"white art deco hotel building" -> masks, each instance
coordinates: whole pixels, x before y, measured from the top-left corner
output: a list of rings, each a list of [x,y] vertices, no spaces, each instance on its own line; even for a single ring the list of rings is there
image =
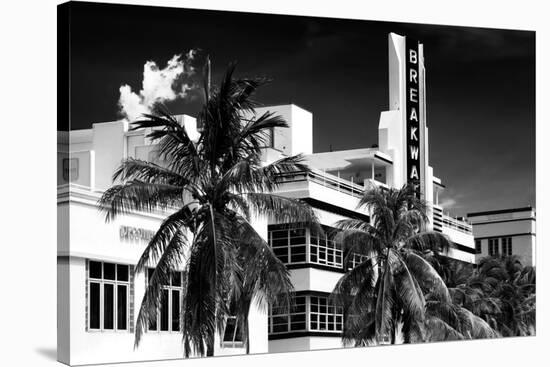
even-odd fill
[[[106,224],[96,205],[103,191],[112,185],[111,175],[125,157],[155,160],[155,147],[145,136],[148,131],[129,131],[126,120],[93,124],[92,129],[58,132],[58,257],[58,360],[70,365],[183,358],[179,320],[182,291],[181,273],[175,272],[170,283],[164,286],[162,306],[138,348],[134,349],[134,325],[147,282],[147,274],[134,274],[133,269],[147,242],[169,212],[133,213]],[[395,34],[389,34],[389,110],[381,112],[378,131],[378,147],[318,153],[312,153],[313,114],[295,105],[270,106],[258,109],[258,115],[268,109],[283,116],[291,128],[275,129],[270,147],[265,149],[263,159],[267,163],[283,156],[304,153],[313,172],[307,174],[299,172],[287,178],[277,193],[306,201],[314,208],[326,228],[343,218],[369,218],[368,213],[356,207],[365,188],[369,184],[398,188],[411,181],[419,183],[423,196],[433,207],[429,215],[431,228],[449,236],[456,245],[448,256],[471,264],[476,260],[471,226],[466,222],[445,215],[437,199],[444,186],[429,164],[428,133],[425,118],[425,72],[422,45]],[[309,350],[340,347],[343,322],[342,310],[329,304],[328,296],[344,272],[342,248],[329,237],[315,233],[308,228],[290,228],[258,219],[253,225],[269,241],[274,253],[289,267],[296,294],[296,306],[290,311],[253,309],[250,313],[250,353]],[[215,355],[241,354],[245,352],[238,332],[230,324],[223,338],[216,343]],[[181,115],[177,118],[191,131],[197,132],[194,117]]]

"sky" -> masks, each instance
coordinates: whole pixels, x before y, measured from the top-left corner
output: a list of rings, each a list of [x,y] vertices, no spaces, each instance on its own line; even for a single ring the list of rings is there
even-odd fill
[[[380,112],[388,110],[388,33],[393,32],[419,40],[423,43],[425,56],[427,121],[430,137],[430,164],[446,186],[439,202],[453,215],[462,216],[470,212],[535,205],[535,32],[432,25],[195,10],[171,8],[85,3],[73,3],[71,14],[70,65],[71,129],[91,128],[92,123],[112,121],[155,101],[163,100],[171,113],[196,115],[200,107],[200,94],[194,88],[200,67],[206,55],[211,57],[213,83],[220,79],[230,62],[237,62],[236,77],[268,77],[272,81],[260,90],[255,99],[266,105],[293,103],[313,113],[313,152],[370,147],[376,143]]]

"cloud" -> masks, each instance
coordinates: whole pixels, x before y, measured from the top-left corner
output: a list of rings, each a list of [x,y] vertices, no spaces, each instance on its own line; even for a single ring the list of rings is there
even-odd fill
[[[449,209],[455,207],[455,206],[457,203],[458,202],[454,199],[450,198],[445,198],[440,201],[439,202],[439,206],[440,206],[445,209]]]
[[[133,122],[145,113],[150,113],[153,107],[157,104],[188,97],[190,92],[197,87],[191,78],[195,73],[195,69],[192,65],[192,61],[196,58],[197,50],[192,49],[184,55],[175,55],[169,60],[164,68],[160,69],[155,61],[148,61],[144,64],[142,86],[140,92],[134,92],[130,86],[125,84],[119,87],[120,96],[118,103],[121,115],[126,119]]]

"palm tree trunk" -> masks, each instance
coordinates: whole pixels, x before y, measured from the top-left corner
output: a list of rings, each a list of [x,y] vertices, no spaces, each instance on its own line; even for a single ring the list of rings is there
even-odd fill
[[[209,343],[208,341],[207,350],[207,354],[206,352],[207,357],[215,356],[214,355],[214,340],[212,337],[212,339]]]

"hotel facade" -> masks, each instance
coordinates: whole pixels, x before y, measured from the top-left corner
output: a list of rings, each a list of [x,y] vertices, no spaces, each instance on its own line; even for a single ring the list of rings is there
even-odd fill
[[[157,157],[154,145],[146,137],[148,130],[130,131],[126,120],[93,124],[92,129],[58,132],[58,249],[57,260],[58,282],[58,360],[71,365],[183,358],[179,317],[183,291],[181,273],[175,271],[169,284],[164,285],[161,305],[157,319],[152,321],[138,348],[134,349],[134,329],[139,308],[147,283],[148,274],[134,274],[134,267],[149,240],[169,211],[137,212],[106,223],[96,204],[103,191],[112,185],[111,176],[123,159],[130,157],[155,161]],[[472,228],[466,221],[450,217],[439,204],[439,195],[445,186],[429,164],[429,143],[425,109],[425,75],[423,45],[392,33],[389,37],[389,110],[380,113],[377,147],[317,153],[312,151],[313,114],[295,105],[270,106],[257,109],[257,115],[269,110],[282,116],[291,127],[273,130],[270,146],[264,149],[262,159],[266,164],[286,155],[304,154],[311,171],[287,175],[277,194],[302,199],[311,205],[325,228],[330,228],[339,220],[347,218],[369,219],[369,213],[357,207],[365,188],[371,185],[398,188],[409,182],[418,183],[423,198],[430,204],[429,228],[447,235],[456,245],[447,256],[473,264],[476,256]],[[250,353],[296,351],[342,347],[343,310],[330,304],[328,296],[346,269],[343,264],[344,250],[330,237],[306,228],[289,227],[260,218],[254,221],[254,227],[269,243],[275,254],[289,268],[295,291],[295,307],[290,310],[253,308],[250,312]],[[222,339],[216,342],[214,355],[244,354],[245,350],[238,331],[229,322]],[[194,137],[198,136],[196,121],[192,116],[178,115],[178,119]]]
[[[467,218],[472,225],[475,240],[476,258],[476,264],[482,257],[505,255],[503,256],[517,255],[524,266],[536,266],[536,250],[535,246],[536,234],[536,213],[534,208],[528,207],[505,209],[471,213],[467,213]]]

